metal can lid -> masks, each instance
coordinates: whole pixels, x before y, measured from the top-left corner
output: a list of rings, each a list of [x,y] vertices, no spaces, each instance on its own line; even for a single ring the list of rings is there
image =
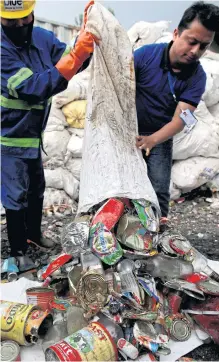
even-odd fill
[[[190,324],[185,320],[187,319],[180,319],[176,318],[178,319],[173,319],[170,332],[172,338],[173,338],[179,341],[185,341],[189,339],[191,335],[191,329]]]
[[[10,340],[6,340],[1,342],[1,361],[16,361],[18,356],[20,352],[20,348],[18,344],[15,342]]]

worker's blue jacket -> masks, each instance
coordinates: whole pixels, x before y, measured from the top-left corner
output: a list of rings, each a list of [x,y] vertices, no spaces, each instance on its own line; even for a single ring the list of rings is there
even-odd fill
[[[71,48],[58,40],[53,33],[44,29],[37,27],[33,27],[32,40],[30,47],[16,47],[5,34],[1,28],[1,150],[2,154],[11,155],[22,158],[38,158],[42,134],[45,129],[49,113],[52,96],[66,89],[68,83],[58,71],[55,65],[61,57],[69,52]]]

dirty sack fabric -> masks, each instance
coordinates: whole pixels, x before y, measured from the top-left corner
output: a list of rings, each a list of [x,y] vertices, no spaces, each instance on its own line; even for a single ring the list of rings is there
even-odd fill
[[[88,93],[87,110],[85,124],[85,130],[81,176],[78,213],[86,212],[93,206],[110,197],[124,197],[132,199],[143,199],[151,201],[159,211],[156,194],[148,178],[146,165],[143,159],[141,151],[135,147],[135,138],[138,133],[135,100],[135,78],[132,48],[126,32],[112,14],[99,3],[95,3],[88,15],[86,30],[91,32],[101,39],[100,45],[95,47],[90,70],[91,74]]]

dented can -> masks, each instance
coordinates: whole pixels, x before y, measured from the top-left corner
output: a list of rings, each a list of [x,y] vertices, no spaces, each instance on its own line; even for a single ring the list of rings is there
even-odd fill
[[[122,215],[124,211],[124,203],[117,199],[111,198],[100,208],[94,216],[93,220],[91,225],[96,225],[94,224],[100,223],[104,224],[108,230],[111,230],[119,220]]]
[[[25,327],[24,332],[25,336],[30,336],[30,340],[31,338],[33,342],[36,342],[39,338],[43,338],[53,323],[53,319],[51,314],[47,311],[44,311],[39,309],[37,310],[33,310],[28,317]]]
[[[33,342],[25,335],[24,331],[28,318],[30,314],[36,307],[32,305],[26,305],[19,303],[15,303],[7,301],[1,301],[1,309],[0,307],[1,315],[1,336],[2,340],[12,340],[16,342],[20,345],[28,345]]]
[[[112,361],[117,361],[118,359],[117,347],[114,341],[105,327],[100,323],[96,322],[92,322],[90,325],[78,331],[46,349],[45,353],[45,357],[46,361]]]
[[[15,342],[10,340],[6,340],[1,342],[0,355],[0,360],[3,362],[19,362],[21,361],[20,354],[20,349],[19,345]]]
[[[131,359],[135,359],[137,358],[139,354],[138,350],[134,345],[127,341],[123,338],[120,338],[117,343],[117,345],[118,349],[124,353],[127,357]]]
[[[182,300],[182,292],[179,291],[174,293],[169,293],[168,298],[168,302],[171,313],[171,314],[175,314],[179,313],[180,307]]]

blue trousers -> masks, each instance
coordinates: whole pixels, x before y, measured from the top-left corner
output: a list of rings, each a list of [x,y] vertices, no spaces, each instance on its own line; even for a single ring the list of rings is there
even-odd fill
[[[156,146],[151,150],[150,154],[147,158],[143,150],[143,156],[147,164],[148,172],[148,176],[156,193],[159,203],[162,217],[166,217],[168,216],[170,196],[169,189],[170,185],[172,162],[172,144],[173,142],[172,139],[160,144]]]
[[[25,253],[27,246],[27,239],[30,239],[36,242],[40,240],[41,232],[41,224],[43,203],[43,199],[45,188],[45,183],[44,174],[41,156],[36,159],[23,159],[8,155],[1,154],[1,201],[6,210],[8,237],[11,248],[11,256],[17,256],[19,251]]]

